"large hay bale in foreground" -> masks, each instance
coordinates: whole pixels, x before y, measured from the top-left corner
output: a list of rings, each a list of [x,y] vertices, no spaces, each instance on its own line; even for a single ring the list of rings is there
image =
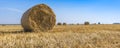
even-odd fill
[[[21,24],[24,29],[24,31],[30,32],[33,31],[46,31],[51,30],[54,26],[56,22],[56,17],[54,13],[50,7],[44,4],[41,4],[37,5],[27,10],[23,15],[21,20]]]

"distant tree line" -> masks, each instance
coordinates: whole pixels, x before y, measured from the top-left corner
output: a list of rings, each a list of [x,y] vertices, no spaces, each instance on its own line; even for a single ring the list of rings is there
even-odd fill
[[[120,24],[120,23],[112,23],[115,24]]]
[[[65,23],[58,22],[57,25],[82,25],[78,23],[76,24],[68,24],[64,22]],[[90,25],[90,22],[89,21],[85,21],[83,25]],[[97,24],[101,24],[99,21]],[[96,25],[96,23],[91,24],[94,25]]]
[[[58,22],[57,25],[67,25],[67,23],[62,23]]]

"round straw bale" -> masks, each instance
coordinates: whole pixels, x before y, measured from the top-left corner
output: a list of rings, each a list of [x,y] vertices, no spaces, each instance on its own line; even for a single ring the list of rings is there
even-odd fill
[[[24,31],[29,32],[35,31],[33,32],[38,31],[46,31],[51,30],[54,26],[56,22],[56,17],[54,13],[50,7],[44,4],[40,4],[38,5],[37,5],[27,10],[23,15],[21,20],[21,24],[24,29]]]

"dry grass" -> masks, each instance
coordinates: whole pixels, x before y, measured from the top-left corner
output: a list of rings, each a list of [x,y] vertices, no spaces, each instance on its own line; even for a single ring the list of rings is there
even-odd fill
[[[70,25],[62,26],[58,25],[60,26],[55,26],[53,30],[46,32],[42,32],[36,33],[38,32],[29,33],[31,32],[24,33],[22,28],[20,27],[22,26],[16,26],[12,25],[14,26],[10,25],[12,26],[0,26],[0,48],[120,48],[120,25],[90,25],[84,26],[86,25]]]

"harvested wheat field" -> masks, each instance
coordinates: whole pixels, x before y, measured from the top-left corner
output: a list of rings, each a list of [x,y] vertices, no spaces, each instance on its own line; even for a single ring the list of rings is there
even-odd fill
[[[1,24],[0,29],[0,48],[120,48],[120,25],[68,25],[64,26],[60,25],[54,27],[53,30],[51,30],[47,32],[23,32],[23,28],[19,25],[8,25],[2,26]]]

